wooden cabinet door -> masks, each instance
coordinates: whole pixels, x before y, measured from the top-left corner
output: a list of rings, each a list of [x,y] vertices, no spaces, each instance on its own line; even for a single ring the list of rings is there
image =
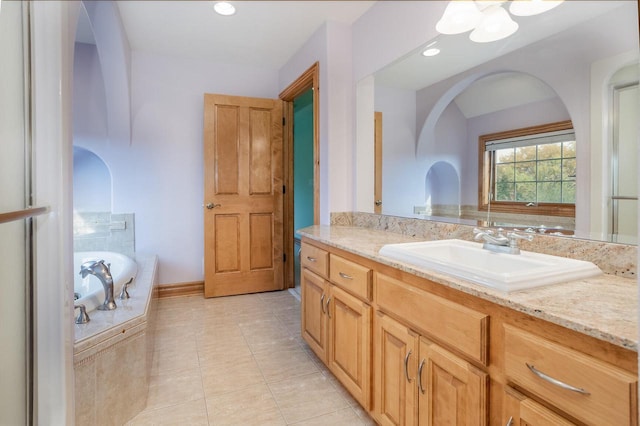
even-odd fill
[[[508,426],[575,426],[575,424],[523,395],[511,388],[506,388],[504,402],[504,424]]]
[[[371,346],[371,307],[358,299],[335,286],[331,285],[330,297],[331,301],[328,306],[329,326],[329,336],[330,342],[329,346],[328,365],[332,372],[352,395],[366,410],[370,410]]]
[[[382,426],[393,425],[415,425],[417,421],[416,383],[418,336],[408,328],[387,316],[379,312],[375,314],[374,361],[374,374],[375,378],[374,395],[374,417]]]
[[[305,268],[302,272],[301,283],[301,330],[303,338],[322,361],[326,363],[327,357],[328,338],[327,333],[328,329],[327,324],[328,317],[326,312],[328,295],[328,283],[322,278]]]
[[[471,364],[421,336],[419,345],[420,361],[418,368],[418,385],[419,393],[418,400],[419,426],[443,426],[447,425],[456,426],[480,426],[487,425],[488,409],[487,389],[488,385],[488,375]]]

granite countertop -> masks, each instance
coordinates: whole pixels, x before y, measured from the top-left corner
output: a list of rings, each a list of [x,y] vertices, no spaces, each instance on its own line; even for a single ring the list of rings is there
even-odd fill
[[[335,226],[311,226],[298,231],[301,235],[311,239],[402,270],[463,292],[509,308],[568,328],[627,349],[638,352],[638,287],[635,279],[623,278],[612,275],[605,275],[532,289],[506,293],[448,275],[402,263],[379,255],[380,248],[386,244],[412,242],[425,240],[390,232],[359,227]]]

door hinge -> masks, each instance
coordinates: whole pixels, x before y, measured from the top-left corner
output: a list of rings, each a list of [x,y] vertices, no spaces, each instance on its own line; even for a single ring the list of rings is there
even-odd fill
[[[286,192],[286,187],[284,184],[282,188],[282,193],[285,194]]]
[[[285,126],[286,120],[284,116],[282,119],[282,125]]]
[[[283,253],[283,262],[286,262],[286,253]]]

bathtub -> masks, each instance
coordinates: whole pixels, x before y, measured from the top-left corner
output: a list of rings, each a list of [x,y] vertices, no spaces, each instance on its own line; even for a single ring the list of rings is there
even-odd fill
[[[104,259],[106,263],[112,262],[113,274],[122,278],[116,278],[120,283],[135,275],[135,279],[129,287],[130,299],[120,300],[115,292],[117,306],[116,310],[89,312],[90,322],[82,324],[74,324],[75,338],[73,353],[75,384],[75,425],[109,424],[118,425],[125,424],[146,407],[154,348],[154,335],[157,304],[157,256],[140,254],[135,254],[135,263],[125,256],[104,252],[86,253],[76,253],[75,258],[77,265],[74,275],[78,274],[80,264],[83,260]],[[85,290],[85,295],[75,303],[87,303],[93,299],[93,304],[97,305],[103,302],[102,286],[97,278],[91,277],[97,291]],[[77,287],[82,291],[92,285]],[[120,265],[123,260],[128,266]],[[75,309],[74,316],[79,312]]]
[[[110,264],[110,270],[113,277],[114,285],[114,296],[118,305],[118,298],[123,284],[131,279],[136,277],[138,269],[136,262],[132,259],[122,254],[114,252],[98,251],[93,252],[74,252],[74,292],[76,296],[75,304],[81,304],[85,305],[87,312],[95,310],[97,306],[101,305],[105,299],[103,286],[97,277],[90,275],[83,279],[79,273],[81,264],[90,260],[104,260],[106,264]]]

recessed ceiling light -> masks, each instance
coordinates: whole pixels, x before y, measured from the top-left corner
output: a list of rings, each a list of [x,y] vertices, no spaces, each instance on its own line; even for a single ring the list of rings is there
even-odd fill
[[[225,16],[229,16],[235,14],[236,10],[234,6],[231,3],[224,1],[220,2],[216,2],[214,6],[214,10],[219,14]]]
[[[429,48],[422,52],[422,55],[426,57],[429,57],[438,55],[440,53],[440,49],[436,48]]]
[[[440,53],[440,49],[436,48],[429,48],[422,53],[422,55],[427,57],[434,56],[438,55]]]

